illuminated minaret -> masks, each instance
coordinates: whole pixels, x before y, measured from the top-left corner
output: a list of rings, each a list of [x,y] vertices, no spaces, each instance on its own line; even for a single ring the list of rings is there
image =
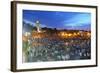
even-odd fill
[[[40,32],[40,22],[37,20],[35,23],[36,29],[37,27],[37,32]]]

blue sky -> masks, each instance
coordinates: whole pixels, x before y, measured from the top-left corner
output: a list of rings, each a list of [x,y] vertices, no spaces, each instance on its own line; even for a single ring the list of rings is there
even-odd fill
[[[68,12],[54,11],[43,11],[29,10],[23,10],[23,20],[27,22],[28,23],[32,23],[30,24],[34,26],[35,21],[38,20],[40,21],[41,27],[58,28],[56,29],[65,29],[80,30],[90,30],[91,28],[91,14],[90,13],[78,12]]]

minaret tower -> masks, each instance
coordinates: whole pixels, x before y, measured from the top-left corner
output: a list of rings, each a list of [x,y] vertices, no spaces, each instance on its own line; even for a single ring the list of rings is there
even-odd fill
[[[37,20],[35,23],[36,29],[37,27],[37,32],[40,32],[40,22]]]

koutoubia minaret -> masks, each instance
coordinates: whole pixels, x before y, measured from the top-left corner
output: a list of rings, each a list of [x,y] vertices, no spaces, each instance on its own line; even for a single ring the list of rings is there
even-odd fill
[[[40,22],[37,20],[35,23],[36,29],[37,27],[37,32],[40,32]]]

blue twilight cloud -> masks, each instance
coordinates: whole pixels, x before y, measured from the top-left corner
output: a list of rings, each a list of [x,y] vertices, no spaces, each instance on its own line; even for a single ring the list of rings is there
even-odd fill
[[[72,17],[71,19],[67,20],[64,21],[65,26],[81,26],[88,25],[89,24],[90,26],[91,20],[91,15],[87,13],[85,14],[86,13],[82,14],[79,14]]]

